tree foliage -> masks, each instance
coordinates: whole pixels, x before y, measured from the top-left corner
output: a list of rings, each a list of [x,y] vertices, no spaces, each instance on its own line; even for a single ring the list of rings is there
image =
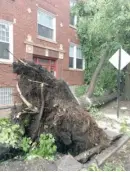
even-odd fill
[[[129,0],[89,0],[85,1],[79,1],[79,3],[74,7],[73,12],[78,16],[78,20],[77,29],[82,49],[86,62],[85,79],[88,84],[91,80],[92,75],[104,51],[107,51],[107,54],[105,64],[102,70],[98,80],[97,86],[102,88],[103,89],[112,89],[116,87],[116,71],[112,65],[108,62],[108,60],[115,52],[121,45],[128,53],[130,52],[129,48],[130,44],[129,42],[130,38],[130,5]]]

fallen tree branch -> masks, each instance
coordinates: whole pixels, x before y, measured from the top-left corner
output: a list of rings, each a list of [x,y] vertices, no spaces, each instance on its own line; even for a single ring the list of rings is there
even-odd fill
[[[95,106],[100,106],[105,104],[117,98],[117,93],[115,92],[116,93],[112,93],[108,95],[105,95],[95,98],[92,99],[92,105]]]
[[[36,81],[34,81],[29,79],[27,80],[33,83],[37,83],[42,84],[42,82]],[[44,83],[44,85],[49,85],[45,83]]]
[[[90,149],[89,150],[82,153],[75,157],[76,160],[82,163],[83,163],[87,162],[89,158],[93,156],[94,154],[98,154],[101,150],[101,145],[99,145],[95,147]]]
[[[37,112],[31,111],[33,112],[22,111],[24,112],[19,112],[16,116],[17,119],[22,115],[29,113],[30,114],[37,114]]]
[[[104,52],[102,52],[102,55],[96,68],[95,72],[93,74],[91,81],[87,90],[86,96],[90,98],[92,97],[96,83],[97,79],[98,79],[98,75],[99,75],[105,62],[107,51],[107,50]]]
[[[34,133],[32,137],[33,141],[36,137],[40,126],[40,122],[43,114],[45,101],[44,102],[44,97],[43,92],[44,94],[43,90],[44,84],[43,82],[41,85],[41,100],[42,104],[41,102],[41,107],[39,115],[35,122],[35,126],[36,126]]]
[[[27,63],[20,59],[17,60],[19,61],[25,65],[26,67]]]
[[[36,107],[33,108],[33,105],[27,101],[25,97],[23,96],[19,87],[18,83],[17,81],[16,87],[21,99],[22,99],[22,100],[26,105],[29,109],[32,109],[32,111],[38,112],[38,108]]]
[[[111,101],[112,101],[117,98],[117,93],[115,92],[116,93],[107,94],[109,95],[104,94],[104,95],[99,97],[95,97],[89,98],[85,96],[83,96],[79,98],[78,99],[80,103],[81,106],[85,108],[87,107],[91,107],[94,106],[99,107],[105,104],[110,102]]]

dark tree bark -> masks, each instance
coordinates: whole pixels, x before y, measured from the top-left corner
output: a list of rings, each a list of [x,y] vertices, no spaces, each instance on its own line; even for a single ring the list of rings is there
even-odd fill
[[[108,103],[116,99],[117,97],[117,92],[113,92],[109,94],[105,94],[99,97],[93,97],[89,98],[85,96],[83,96],[79,98],[78,99],[78,100],[80,104],[80,106],[83,106],[81,107],[86,109],[89,108],[93,106],[95,107],[99,107]]]
[[[103,55],[102,55],[98,65],[93,75],[88,89],[86,95],[88,98],[91,98],[93,94],[95,88],[96,82],[101,71],[103,67],[106,57],[106,50],[104,54],[103,52]]]

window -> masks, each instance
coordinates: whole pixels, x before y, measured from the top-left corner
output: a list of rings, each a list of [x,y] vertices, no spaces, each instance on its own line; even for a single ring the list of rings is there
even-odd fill
[[[78,69],[84,69],[84,61],[82,55],[81,49],[80,46],[76,45],[71,43],[70,45],[69,54],[69,68]]]
[[[13,53],[13,25],[11,23],[1,20],[0,21],[0,62],[13,62],[13,57],[11,53],[12,53]],[[10,54],[9,51],[11,52]]]
[[[0,90],[0,106],[5,105],[12,105],[13,103],[13,88],[11,88],[1,87]]]
[[[77,2],[77,0],[70,0],[70,25],[75,26],[76,26],[77,22],[77,16],[73,15],[71,12],[71,8],[74,7],[74,6]]]
[[[80,47],[76,47],[76,68],[79,69],[83,69],[83,62],[81,48]]]
[[[43,10],[38,10],[38,35],[44,38],[50,39],[54,41],[55,41],[56,37],[56,20],[53,14],[51,14]]]

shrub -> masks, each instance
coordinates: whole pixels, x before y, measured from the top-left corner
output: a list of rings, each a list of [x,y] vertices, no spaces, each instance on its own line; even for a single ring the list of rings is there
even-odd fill
[[[32,140],[30,138],[24,137],[21,142],[21,145],[20,146],[25,153],[27,153],[26,158],[28,159],[32,159],[38,157],[42,157],[46,159],[53,159],[57,149],[55,145],[55,141],[54,137],[50,134],[41,134],[39,140],[39,142],[35,143],[37,142],[32,142]]]
[[[88,87],[87,85],[80,85],[82,86],[78,86],[75,90],[75,93],[77,97],[80,97],[84,95]]]
[[[26,157],[30,158],[37,157],[42,157],[48,159],[53,159],[56,152],[57,148],[55,145],[55,140],[52,134],[41,134],[39,140],[39,142],[32,142],[31,138],[25,137],[24,136],[24,132],[18,124],[12,124],[10,120],[8,119],[0,119],[0,143],[5,144],[10,147],[10,146],[14,148],[18,148],[26,153]]]
[[[32,142],[31,138],[23,137],[22,141],[21,142],[20,147],[25,153],[29,152],[29,151],[31,147]]]
[[[14,148],[18,148],[19,146],[19,144],[24,134],[24,132],[18,124],[12,124],[10,120],[11,119],[7,119],[3,118],[1,119],[0,120],[0,143],[5,144],[8,146],[12,146]]]
[[[34,145],[31,149],[29,153],[29,155],[38,156],[48,159],[52,159],[53,158],[55,153],[56,153],[57,147],[55,145],[55,140],[53,136],[51,135],[53,134],[41,134],[40,136],[39,143],[36,145],[35,143]]]

